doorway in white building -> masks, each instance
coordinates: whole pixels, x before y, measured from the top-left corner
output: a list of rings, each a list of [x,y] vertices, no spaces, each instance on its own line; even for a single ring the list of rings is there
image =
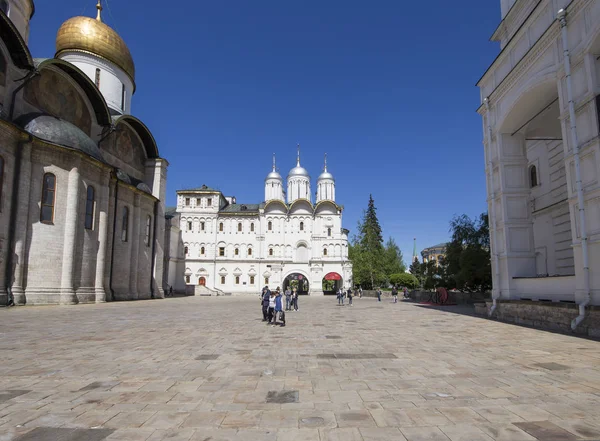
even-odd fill
[[[307,295],[309,291],[309,283],[307,277],[300,273],[291,273],[284,280],[283,287],[284,292],[289,286],[291,290],[296,289],[299,295]]]
[[[339,289],[343,287],[343,281],[341,275],[335,272],[331,272],[326,274],[322,281],[322,287],[324,295],[335,295]]]

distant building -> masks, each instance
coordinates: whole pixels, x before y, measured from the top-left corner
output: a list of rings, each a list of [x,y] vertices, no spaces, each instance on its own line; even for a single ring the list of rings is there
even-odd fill
[[[323,295],[323,280],[333,281],[329,285],[347,288],[352,286],[352,265],[348,258],[348,231],[342,227],[342,207],[335,201],[335,180],[325,165],[323,172],[317,179],[316,203],[312,204],[311,185],[309,172],[301,166],[298,152],[297,165],[291,169],[285,182],[277,170],[274,161],[272,170],[265,179],[265,197],[262,203],[239,203],[235,197],[227,197],[219,190],[205,186],[177,191],[177,208],[168,211],[167,228],[169,256],[165,259],[169,283],[176,291],[199,294],[257,294],[266,285],[273,289],[279,286],[283,289],[289,285],[297,286],[301,294]]]
[[[442,243],[423,249],[421,253],[423,263],[434,262],[438,265],[441,259],[445,258],[447,243]]]

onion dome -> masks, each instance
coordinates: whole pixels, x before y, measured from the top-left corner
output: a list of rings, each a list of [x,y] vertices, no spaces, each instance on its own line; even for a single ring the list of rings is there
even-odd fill
[[[332,180],[333,182],[334,178],[333,175],[327,171],[327,154],[325,154],[324,168],[323,171],[318,178],[318,181],[327,180]]]
[[[267,176],[265,180],[269,180],[274,179],[282,181],[282,177],[281,176],[277,171],[276,169],[275,154],[273,154],[273,161],[272,170]]]
[[[300,147],[298,144],[298,149],[297,162],[296,167],[292,168],[288,174],[288,178],[300,176],[309,178],[310,177],[308,171],[300,165]]]
[[[56,57],[58,58],[61,53],[68,51],[90,53],[113,63],[123,70],[131,79],[135,84],[135,68],[133,60],[129,50],[122,38],[110,27],[103,23],[101,17],[102,7],[99,0],[97,6],[98,11],[96,19],[89,17],[78,16],[69,19],[62,24],[58,31],[56,39]]]

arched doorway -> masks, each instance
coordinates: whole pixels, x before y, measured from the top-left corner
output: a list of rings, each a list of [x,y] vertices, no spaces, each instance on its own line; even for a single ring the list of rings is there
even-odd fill
[[[299,295],[304,295],[308,294],[309,290],[309,283],[307,277],[300,273],[292,273],[285,278],[283,282],[283,290],[285,291],[289,285],[291,290],[296,289]]]
[[[343,287],[343,281],[341,275],[335,272],[331,272],[326,274],[322,281],[322,287],[324,295],[335,295],[339,289]]]
[[[206,284],[206,280],[205,277],[199,277],[198,281],[198,285],[203,286],[207,285]]]

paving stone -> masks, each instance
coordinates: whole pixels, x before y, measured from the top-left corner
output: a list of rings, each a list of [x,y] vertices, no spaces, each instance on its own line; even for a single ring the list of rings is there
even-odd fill
[[[576,436],[549,421],[541,421],[537,422],[522,422],[512,423],[516,426],[539,440],[548,441],[568,441],[577,440]]]
[[[549,363],[536,363],[532,365],[534,366],[553,371],[558,371],[563,370],[570,369],[570,367],[562,364],[551,362],[547,362]]]
[[[106,439],[113,431],[112,429],[80,429],[58,428],[38,427],[16,439],[19,441],[101,441]]]
[[[363,439],[363,441],[406,441],[406,439],[399,429],[389,427],[391,428],[363,428],[359,429]]]
[[[3,403],[19,396],[27,394],[32,391],[28,390],[3,390],[5,391],[0,391],[0,403]]]
[[[88,429],[95,427],[114,430],[106,440],[180,439],[222,441],[276,441],[280,439],[301,439],[359,441],[390,439],[511,440],[535,440],[534,429],[541,439],[557,433],[578,439],[600,439],[600,343],[476,318],[461,313],[466,308],[428,309],[402,302],[394,305],[367,298],[355,299],[354,308],[337,308],[330,298],[307,297],[300,312],[289,314],[286,328],[265,327],[253,299],[241,297],[190,297],[148,302],[124,302],[77,306],[77,315],[69,307],[20,308],[2,318],[2,324],[19,336],[18,341],[0,341],[0,354],[11,354],[3,360],[0,382],[0,441],[11,441],[37,428]]]
[[[270,391],[267,393],[266,400],[267,403],[275,403],[279,404],[290,403],[297,403],[299,398],[299,392],[296,390],[290,390],[286,391]]]

